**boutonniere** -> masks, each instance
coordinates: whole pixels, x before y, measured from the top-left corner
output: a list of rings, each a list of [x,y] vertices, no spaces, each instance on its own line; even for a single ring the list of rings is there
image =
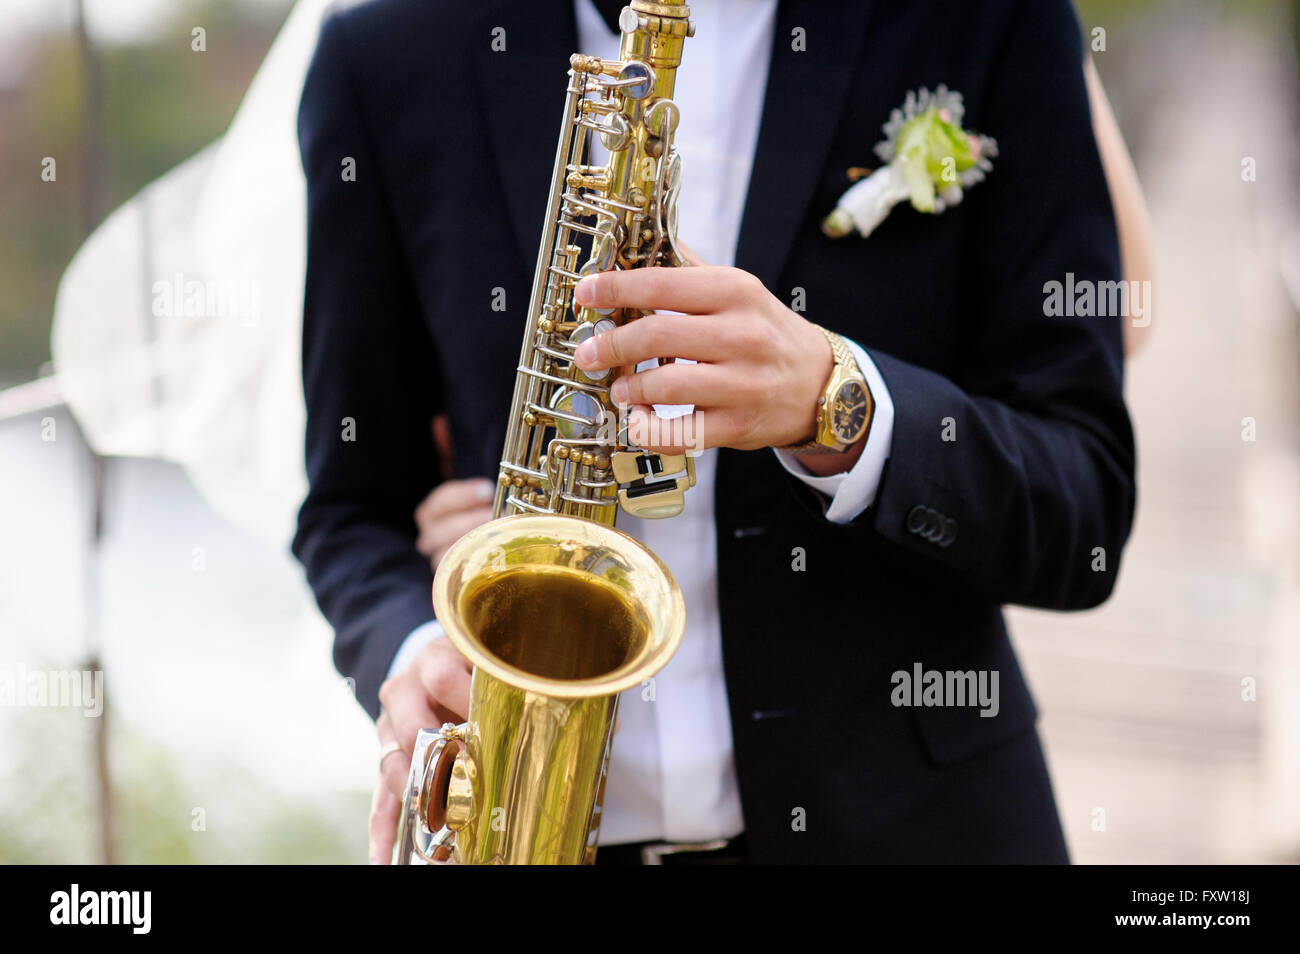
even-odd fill
[[[907,199],[918,212],[937,214],[961,202],[964,190],[983,180],[992,169],[992,158],[997,155],[997,144],[992,138],[962,129],[964,107],[961,94],[940,85],[933,94],[926,88],[908,93],[903,108],[893,110],[883,129],[887,139],[877,144],[874,151],[886,165],[868,174],[868,170],[850,170],[850,176],[866,175],[841,196],[834,210],[822,223],[823,233],[833,238],[841,238],[855,229],[865,238],[883,221],[895,205]]]

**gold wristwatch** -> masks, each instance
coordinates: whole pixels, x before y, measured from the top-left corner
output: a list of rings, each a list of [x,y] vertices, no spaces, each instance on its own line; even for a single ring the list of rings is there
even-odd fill
[[[815,436],[808,442],[779,448],[783,450],[796,453],[844,453],[869,430],[874,410],[874,403],[865,379],[851,351],[839,335],[817,326],[830,343],[834,358],[834,365],[818,404]]]

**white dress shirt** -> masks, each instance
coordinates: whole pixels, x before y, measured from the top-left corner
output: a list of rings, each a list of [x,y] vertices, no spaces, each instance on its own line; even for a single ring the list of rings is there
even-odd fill
[[[723,665],[718,605],[714,497],[717,450],[707,450],[696,459],[696,486],[687,493],[684,512],[668,520],[642,520],[619,514],[617,526],[642,541],[669,566],[682,590],[686,607],[686,630],[680,649],[651,683],[624,692],[609,770],[600,840],[606,844],[653,840],[688,842],[732,837],[743,830]],[[776,15],[777,0],[691,0],[696,32],[687,42],[674,93],[682,115],[675,142],[683,157],[684,171],[678,233],[706,262],[732,266],[756,147]],[[784,467],[828,498],[827,519],[844,524],[873,503],[892,437],[893,405],[879,372],[861,346],[848,342],[869,384],[876,407],[864,452],[850,472],[814,478],[788,453],[775,451]],[[620,44],[590,0],[575,0],[580,52],[614,59]],[[394,658],[389,674],[403,670],[425,645],[442,634],[436,620],[412,631]]]

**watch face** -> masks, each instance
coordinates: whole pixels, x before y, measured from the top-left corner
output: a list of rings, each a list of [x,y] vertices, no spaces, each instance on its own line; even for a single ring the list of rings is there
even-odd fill
[[[848,381],[841,385],[836,393],[831,414],[831,427],[837,440],[844,444],[852,444],[860,438],[867,425],[868,400],[866,390],[859,381]]]

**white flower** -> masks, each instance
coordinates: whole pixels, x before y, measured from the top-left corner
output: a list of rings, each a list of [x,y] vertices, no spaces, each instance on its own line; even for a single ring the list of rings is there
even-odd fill
[[[902,174],[895,166],[887,165],[877,170],[848,189],[841,197],[834,212],[823,223],[823,232],[832,237],[841,237],[854,228],[865,238],[884,220],[895,205],[909,197],[909,188]]]

